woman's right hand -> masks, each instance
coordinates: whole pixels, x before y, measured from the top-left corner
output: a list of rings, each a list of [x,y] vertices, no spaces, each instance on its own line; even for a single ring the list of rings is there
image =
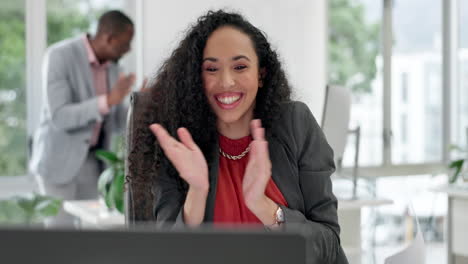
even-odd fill
[[[189,185],[190,189],[202,192],[208,192],[209,187],[208,174],[208,165],[202,152],[193,140],[189,131],[185,128],[178,128],[177,133],[181,141],[180,142],[174,138],[159,124],[152,124],[150,128],[157,139],[165,154],[181,176]]]

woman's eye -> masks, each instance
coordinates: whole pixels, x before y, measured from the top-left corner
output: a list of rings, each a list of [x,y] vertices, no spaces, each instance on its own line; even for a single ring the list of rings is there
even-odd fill
[[[217,69],[213,67],[210,67],[206,68],[206,71],[210,72],[214,72],[218,70]]]
[[[243,65],[238,65],[240,66],[236,66],[235,69],[237,70],[241,70],[247,68],[247,66]]]

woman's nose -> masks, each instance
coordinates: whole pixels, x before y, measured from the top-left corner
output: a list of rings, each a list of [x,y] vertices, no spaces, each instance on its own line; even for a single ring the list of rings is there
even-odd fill
[[[221,83],[223,88],[227,89],[233,87],[235,83],[234,79],[232,75],[229,71],[225,70],[224,70],[222,74],[222,76]]]

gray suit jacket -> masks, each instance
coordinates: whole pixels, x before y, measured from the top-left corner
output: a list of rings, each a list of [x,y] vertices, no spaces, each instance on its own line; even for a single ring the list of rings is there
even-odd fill
[[[288,207],[282,206],[285,216],[284,228],[299,231],[307,237],[307,263],[348,263],[340,245],[339,236],[340,229],[337,214],[337,201],[332,191],[332,184],[330,178],[335,169],[332,150],[328,144],[322,131],[307,106],[300,102],[291,102],[283,105],[280,118],[272,126],[271,131],[267,131],[267,137],[272,168],[272,178],[280,190],[288,203]],[[153,189],[154,197],[154,212],[156,220],[159,224],[166,224],[172,222],[183,225],[183,205],[186,194],[179,185],[177,180],[170,177],[164,172],[165,168],[162,165]],[[210,170],[209,174],[210,188],[207,200],[204,222],[208,223],[213,221],[216,192],[219,159],[217,142],[213,148],[215,154],[213,159],[208,161]]]
[[[103,128],[106,133],[104,146],[109,147],[111,132],[120,130],[124,128],[126,119],[126,108],[123,104],[113,107],[108,115],[104,117],[99,113],[97,97],[87,53],[82,37],[61,41],[47,50],[43,66],[44,95],[39,127],[35,132],[33,143],[33,150],[30,165],[31,172],[40,175],[44,180],[52,183],[61,184],[69,182],[77,173],[84,161],[88,153],[95,123],[106,119]],[[118,64],[112,63],[108,69],[108,86],[112,87],[118,78],[120,70]]]

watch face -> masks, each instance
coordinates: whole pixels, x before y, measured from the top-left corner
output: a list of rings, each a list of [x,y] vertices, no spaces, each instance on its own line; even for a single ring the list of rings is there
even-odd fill
[[[284,214],[282,209],[280,208],[282,207],[279,207],[276,213],[276,219],[278,223],[283,223],[284,221]]]

